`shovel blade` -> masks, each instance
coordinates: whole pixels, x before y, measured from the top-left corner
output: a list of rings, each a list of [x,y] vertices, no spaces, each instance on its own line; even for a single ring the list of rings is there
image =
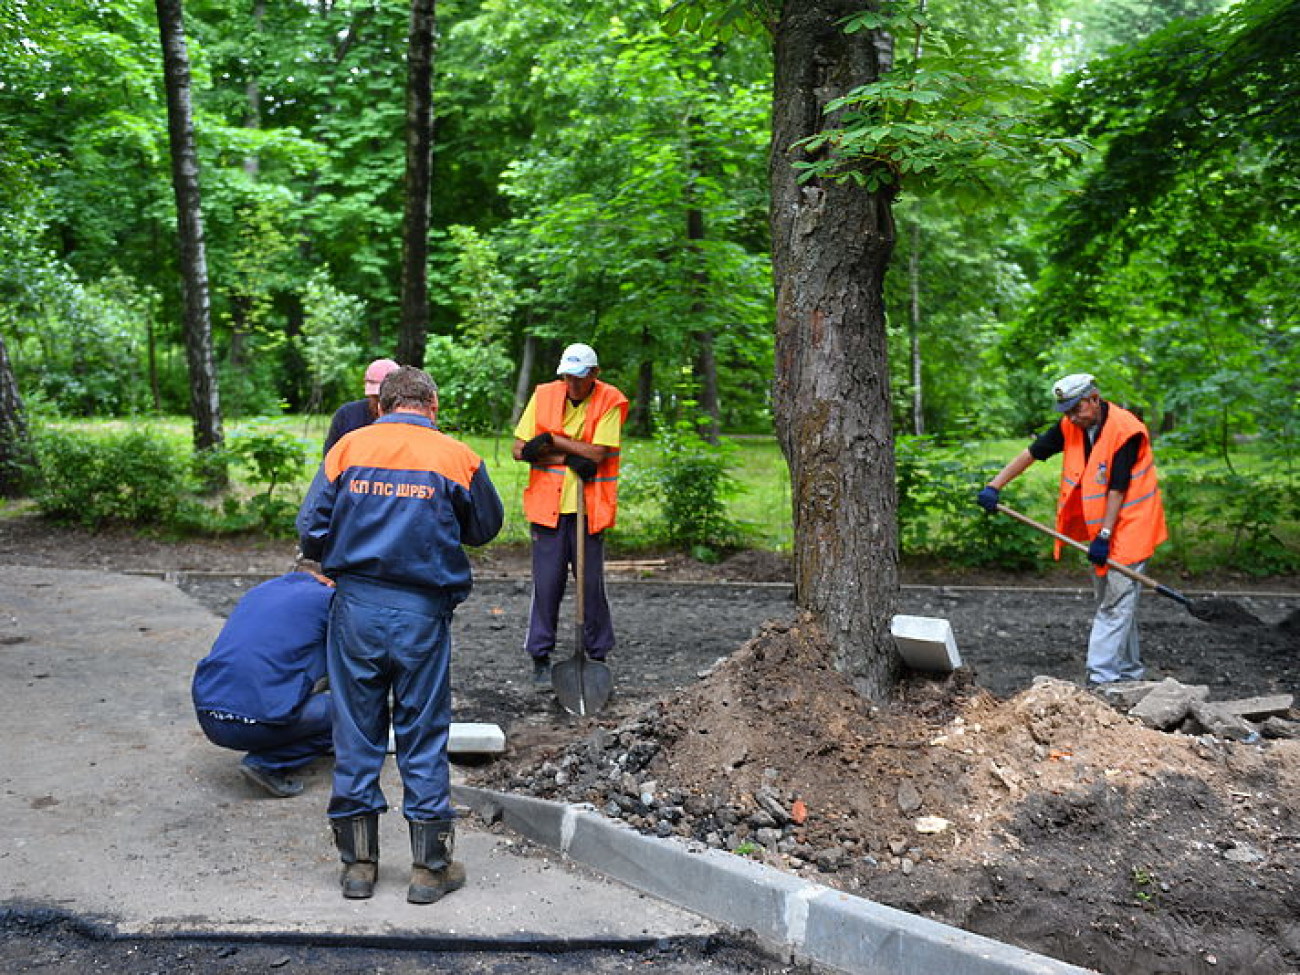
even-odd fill
[[[606,663],[575,657],[554,664],[552,668],[552,685],[561,706],[568,713],[580,716],[594,714],[604,707],[612,693],[612,675]]]

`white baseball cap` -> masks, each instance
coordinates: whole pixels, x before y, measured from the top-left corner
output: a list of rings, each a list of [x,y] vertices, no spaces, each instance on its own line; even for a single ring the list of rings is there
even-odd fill
[[[598,359],[595,351],[588,345],[577,343],[568,346],[563,353],[556,371],[556,375],[570,375],[581,378],[586,376],[594,369],[599,367]]]

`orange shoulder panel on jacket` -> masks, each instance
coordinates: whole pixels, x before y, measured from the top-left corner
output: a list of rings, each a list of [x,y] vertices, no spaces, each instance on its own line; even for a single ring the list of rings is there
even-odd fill
[[[407,423],[376,423],[347,435],[334,446],[326,458],[326,475],[332,482],[346,469],[356,467],[392,470],[433,471],[468,488],[479,465],[479,459],[467,446],[438,431]]]

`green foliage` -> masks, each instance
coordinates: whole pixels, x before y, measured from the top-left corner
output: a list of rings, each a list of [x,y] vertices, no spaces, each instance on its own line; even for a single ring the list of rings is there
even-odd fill
[[[632,8],[607,1],[584,9],[542,1],[521,12],[517,5],[485,4],[481,15],[461,26],[460,37],[505,37],[534,56],[491,69],[518,71],[516,84],[529,92],[516,123],[532,135],[505,164],[500,185],[512,217],[492,233],[504,270],[516,284],[518,317],[525,332],[558,345],[580,336],[600,349],[605,379],[630,391],[644,370],[658,388],[699,385],[693,369],[701,335],[713,335],[725,402],[756,404],[752,390],[770,362],[772,313],[763,176],[770,88],[765,61],[754,42],[738,37],[724,46],[685,35],[665,36],[652,5]]]
[[[872,192],[916,181],[925,186],[984,190],[1016,173],[1024,183],[1043,179],[1064,160],[1079,158],[1086,146],[1075,138],[1042,136],[1029,125],[1029,109],[1044,91],[1043,86],[988,67],[1008,52],[974,44],[954,23],[930,18],[915,0],[888,0],[845,20],[846,32],[876,31],[896,39],[894,66],[877,79],[827,103],[828,128],[798,144],[808,158],[794,162],[802,181],[818,178],[848,179]]]
[[[724,41],[739,33],[748,33],[760,28],[773,31],[780,14],[780,4],[775,0],[679,0],[671,0],[663,14],[664,29],[669,33],[688,32]]]
[[[699,432],[701,419],[685,418],[670,424],[660,419],[656,433],[654,459],[639,468],[631,494],[651,497],[661,506],[655,535],[668,544],[685,548],[702,561],[715,561],[719,550],[734,546],[741,540],[740,527],[729,514],[727,499],[739,492],[739,485],[728,469],[736,448],[729,443],[711,444]]]
[[[1062,83],[1051,120],[1057,131],[1096,141],[1100,152],[1072,191],[1047,216],[1048,249],[1038,297],[1005,340],[1006,362],[1014,369],[1062,368],[1068,360],[1100,374],[1103,364],[1165,428],[1186,428],[1189,440],[1227,451],[1235,435],[1260,433],[1279,440],[1280,452],[1294,452],[1299,416],[1290,380],[1300,368],[1300,347],[1294,326],[1300,283],[1300,225],[1295,186],[1298,114],[1292,110],[1300,90],[1300,7],[1288,0],[1246,0],[1212,16],[1174,22],[1141,43],[1112,49],[1108,57],[1090,61]]]
[[[955,565],[1020,570],[1035,567],[1043,549],[1026,543],[1027,530],[1009,518],[991,518],[974,504],[974,497],[996,470],[973,468],[962,455],[938,447],[931,438],[903,436],[896,438],[896,473],[900,550],[905,558],[939,559]]]
[[[39,470],[34,498],[40,511],[51,518],[94,528],[109,524],[119,524],[156,527],[171,522],[185,482],[185,468],[177,460],[170,445],[144,428],[100,438],[68,436],[55,432],[42,432],[34,439]]]
[[[513,364],[500,344],[474,345],[449,336],[430,336],[426,348],[427,369],[438,386],[440,428],[457,432],[487,432],[501,430],[509,418],[513,395],[511,380],[514,369]]]
[[[1257,577],[1293,573],[1300,569],[1300,548],[1294,543],[1294,529],[1300,521],[1300,478],[1294,473],[1248,475],[1202,464],[1162,467],[1161,480],[1170,535],[1170,553],[1191,569],[1202,570],[1217,566],[1226,567]]]
[[[326,269],[317,269],[307,280],[302,296],[303,322],[301,334],[294,340],[309,379],[310,393],[307,405],[309,411],[322,410],[325,404],[347,399],[352,377],[364,368],[360,365],[361,349],[352,338],[361,330],[364,323],[364,304],[360,299],[343,293],[332,284]]]
[[[254,430],[230,437],[229,450],[232,456],[242,461],[252,469],[252,483],[265,485],[265,490],[249,499],[248,507],[262,529],[275,534],[284,534],[286,526],[291,525],[298,506],[296,501],[273,497],[276,486],[291,482],[300,476],[307,466],[310,449],[303,439],[274,429]]]

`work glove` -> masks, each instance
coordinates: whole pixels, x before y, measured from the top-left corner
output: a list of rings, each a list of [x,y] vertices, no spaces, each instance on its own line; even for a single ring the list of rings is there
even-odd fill
[[[564,463],[570,468],[584,481],[589,481],[594,477],[597,471],[597,463],[578,454],[568,454]]]
[[[1111,543],[1111,539],[1098,536],[1094,538],[1089,546],[1087,556],[1090,562],[1099,566],[1104,566],[1109,559]]]
[[[537,463],[543,452],[553,447],[554,439],[551,433],[545,432],[526,442],[521,449],[521,458],[530,463]]]
[[[986,486],[978,493],[977,500],[977,504],[990,513],[996,513],[998,506],[1000,497],[1000,493],[999,489],[990,486]]]

